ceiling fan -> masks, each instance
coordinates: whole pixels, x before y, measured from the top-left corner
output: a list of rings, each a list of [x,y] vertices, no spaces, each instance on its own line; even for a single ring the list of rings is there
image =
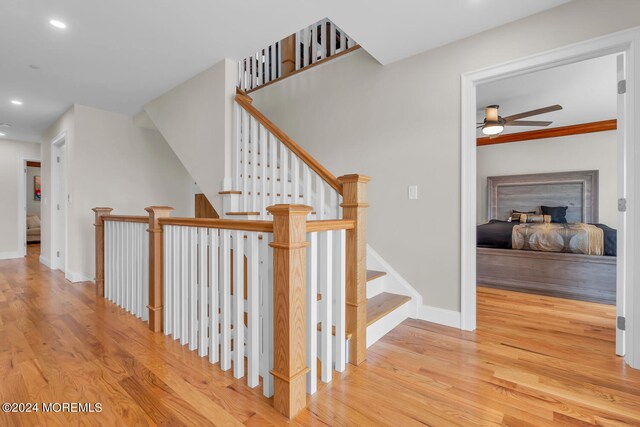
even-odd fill
[[[551,106],[520,113],[505,117],[502,117],[498,115],[499,105],[492,105],[485,107],[485,118],[483,122],[478,124],[477,128],[481,128],[483,133],[493,138],[503,132],[505,126],[549,126],[553,121],[530,121],[518,120],[527,117],[534,116],[554,111],[561,110],[562,106],[556,104]]]

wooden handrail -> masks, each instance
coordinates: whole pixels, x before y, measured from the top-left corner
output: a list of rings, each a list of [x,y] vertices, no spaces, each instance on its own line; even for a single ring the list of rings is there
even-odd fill
[[[355,221],[346,219],[340,219],[336,220],[314,220],[306,222],[306,233],[317,232],[337,230],[351,230],[355,228]]]
[[[167,225],[184,226],[222,229],[235,230],[257,232],[262,232],[273,233],[273,221],[251,220],[240,220],[218,219],[186,218],[178,218],[171,217],[159,219],[159,225]]]
[[[235,100],[238,104],[280,141],[295,155],[299,158],[342,196],[343,191],[342,183],[306,151],[295,142],[289,136],[276,126],[248,101],[249,96],[244,93],[241,89],[237,88],[237,93]]]
[[[103,217],[103,220],[106,221],[126,222],[141,223],[148,223],[149,220],[148,216],[143,216],[123,215],[111,215]]]

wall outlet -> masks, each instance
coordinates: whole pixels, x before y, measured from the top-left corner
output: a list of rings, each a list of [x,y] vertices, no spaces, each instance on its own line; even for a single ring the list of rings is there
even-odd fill
[[[411,200],[417,200],[418,198],[418,186],[416,185],[412,185],[408,186],[408,199]]]

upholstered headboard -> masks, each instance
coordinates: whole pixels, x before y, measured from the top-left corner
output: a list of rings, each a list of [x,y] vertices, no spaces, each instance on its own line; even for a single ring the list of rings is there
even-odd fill
[[[567,215],[567,221],[573,223],[581,222],[588,223],[598,223],[599,219],[598,205],[599,175],[598,170],[503,176],[487,177],[488,209],[488,219],[507,220],[513,210],[540,212],[540,205],[553,206],[568,206]]]

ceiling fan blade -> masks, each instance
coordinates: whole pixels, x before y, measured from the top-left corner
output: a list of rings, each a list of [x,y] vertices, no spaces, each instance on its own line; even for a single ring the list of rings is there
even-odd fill
[[[476,126],[476,129],[482,128],[484,125],[485,124],[480,124]]]
[[[525,121],[519,120],[521,121],[515,121],[507,122],[506,121],[505,126],[548,126],[554,122],[550,121]]]
[[[509,122],[523,118],[538,115],[554,111],[561,110],[563,106],[557,105],[554,105],[538,109],[520,113],[510,116],[504,118],[505,122]]]

